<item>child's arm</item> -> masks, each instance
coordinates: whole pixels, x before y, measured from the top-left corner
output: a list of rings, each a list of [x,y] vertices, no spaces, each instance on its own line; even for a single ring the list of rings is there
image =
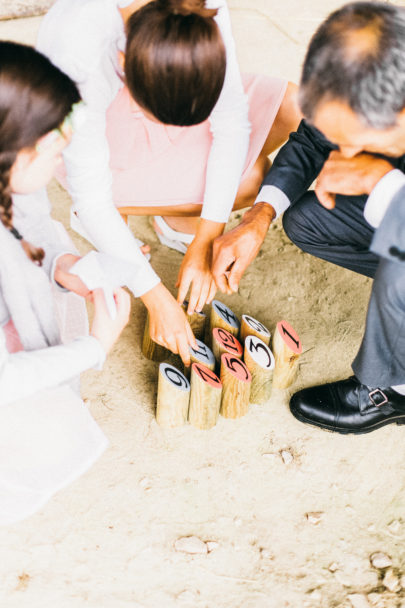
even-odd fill
[[[0,406],[29,396],[41,390],[68,382],[90,368],[101,369],[103,365],[107,354],[119,336],[129,317],[130,303],[128,294],[122,290],[117,290],[115,296],[117,308],[117,315],[114,321],[109,316],[101,290],[94,290],[93,297],[95,312],[90,336],[79,338],[67,345],[60,345],[28,352],[23,351],[12,354],[7,352],[4,332],[0,327]]]

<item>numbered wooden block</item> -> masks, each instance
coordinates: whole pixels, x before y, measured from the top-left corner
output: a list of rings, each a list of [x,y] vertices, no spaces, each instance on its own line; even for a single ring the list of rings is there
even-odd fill
[[[298,370],[299,362],[299,358],[302,352],[302,345],[299,336],[289,323],[284,320],[278,323],[273,338],[273,351],[275,359],[275,369],[273,379],[273,387],[280,389],[288,388],[292,383],[296,377]]]
[[[250,403],[258,404],[262,404],[269,400],[271,395],[273,375],[275,366],[275,360],[273,354],[268,346],[259,338],[250,334],[245,340],[244,361],[252,377],[250,396]]]
[[[206,324],[206,314],[199,312],[195,312],[191,315],[187,315],[188,302],[183,302],[183,309],[185,310],[187,317],[188,322],[189,321],[190,325],[195,336],[199,340],[204,340]]]
[[[243,355],[243,349],[239,341],[231,333],[226,330],[222,328],[214,328],[212,332],[212,350],[214,354],[215,359],[220,365],[222,354],[226,353],[234,356],[241,359]]]
[[[243,344],[248,336],[252,335],[257,337],[261,339],[264,343],[268,345],[270,344],[271,334],[269,330],[259,321],[248,315],[242,315],[240,335],[240,340]]]
[[[235,356],[224,353],[221,358],[221,371],[220,376],[223,386],[220,414],[224,417],[234,419],[244,416],[248,412],[251,382],[251,375],[245,364]]]
[[[191,392],[189,412],[189,420],[192,425],[202,430],[206,430],[210,429],[216,425],[219,414],[221,404],[222,388],[222,384],[220,380],[212,370],[198,363],[193,363],[191,371]]]
[[[167,349],[153,341],[150,336],[150,324],[149,313],[148,313],[146,321],[143,339],[142,344],[142,352],[144,356],[148,359],[156,362],[160,362],[164,360],[169,356],[169,352]]]
[[[213,371],[215,370],[215,365],[216,363],[214,355],[210,348],[201,341],[197,339],[198,350],[191,347],[189,348],[191,363],[197,363],[201,364],[205,366],[209,369]],[[190,377],[191,367],[187,368],[184,368],[184,373],[186,377]]]
[[[166,363],[162,363],[159,367],[158,388],[156,418],[159,425],[164,428],[173,428],[181,426],[186,423],[188,416],[190,393],[190,384],[186,377],[175,367]]]
[[[233,336],[238,336],[240,327],[240,323],[238,319],[231,309],[221,302],[217,300],[213,300],[211,308],[210,325],[210,336],[212,336],[212,330],[215,328],[222,328],[230,332]]]

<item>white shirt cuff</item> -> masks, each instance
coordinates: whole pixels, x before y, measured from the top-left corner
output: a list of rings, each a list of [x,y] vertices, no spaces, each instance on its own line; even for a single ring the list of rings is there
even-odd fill
[[[289,208],[290,204],[290,201],[284,192],[275,186],[271,185],[265,185],[261,189],[257,198],[256,199],[255,204],[261,202],[265,202],[271,205],[274,209],[276,213],[276,218]]]
[[[363,212],[366,220],[372,227],[377,228],[379,227],[388,208],[393,199],[400,189],[405,186],[405,176],[399,169],[394,169],[386,174],[384,177],[380,179],[369,195]]]

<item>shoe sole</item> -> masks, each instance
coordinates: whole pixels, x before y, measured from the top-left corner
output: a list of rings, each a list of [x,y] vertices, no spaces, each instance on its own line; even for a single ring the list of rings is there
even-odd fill
[[[405,425],[405,416],[398,418],[391,418],[385,421],[381,421],[381,422],[371,427],[359,429],[345,429],[333,427],[322,423],[315,422],[302,416],[299,412],[295,411],[293,407],[290,407],[290,410],[293,416],[298,420],[303,423],[320,428],[324,430],[341,434],[345,435],[350,434],[365,434],[371,432],[389,424]]]

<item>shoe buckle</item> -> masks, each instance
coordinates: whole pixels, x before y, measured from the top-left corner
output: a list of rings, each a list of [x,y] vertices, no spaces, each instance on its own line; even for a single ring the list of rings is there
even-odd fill
[[[378,388],[373,391],[369,393],[369,397],[372,403],[375,407],[380,407],[384,405],[389,401],[387,396],[386,395],[381,389]]]

